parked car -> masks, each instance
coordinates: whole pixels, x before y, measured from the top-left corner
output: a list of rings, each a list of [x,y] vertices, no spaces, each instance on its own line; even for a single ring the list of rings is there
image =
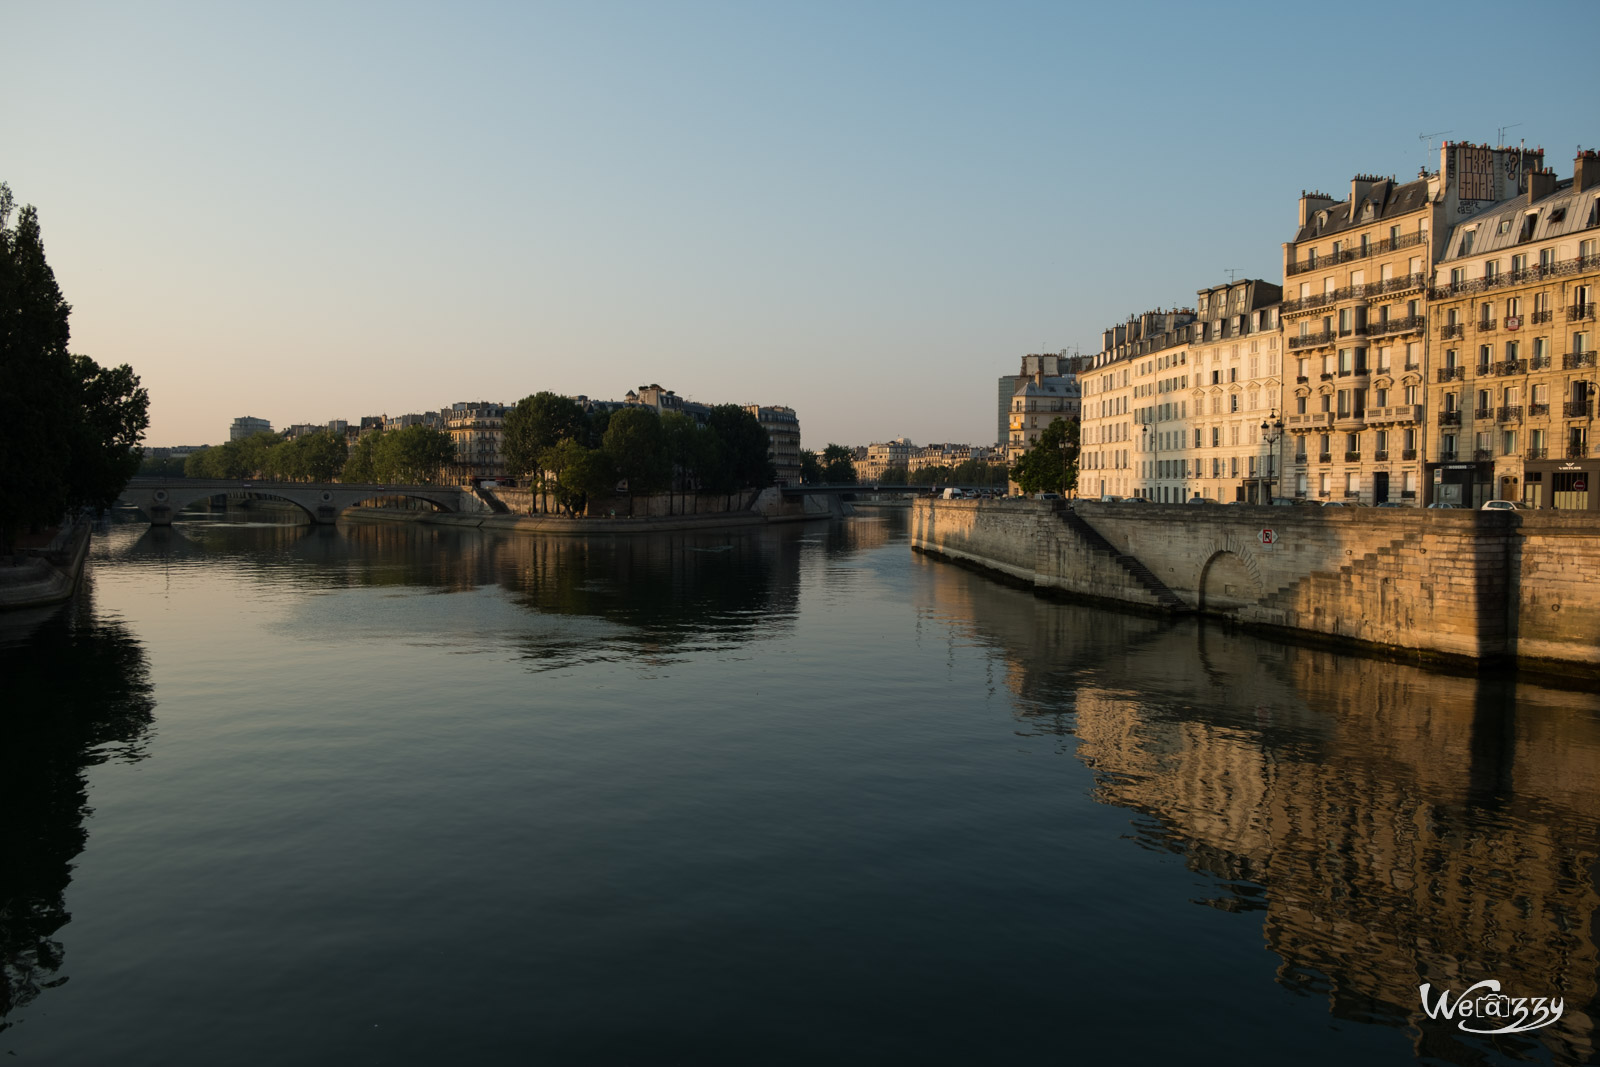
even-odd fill
[[[1035,499],[1043,501],[1053,501],[1062,499],[1060,494],[1053,492],[1040,492],[1035,494]]]
[[[1322,503],[1322,507],[1340,507],[1355,506],[1350,502],[1339,500],[1329,500]]]
[[[1435,502],[1427,505],[1427,509],[1461,509],[1462,506],[1455,503]]]
[[[1201,496],[1197,495],[1190,498],[1187,502],[1189,504],[1215,504],[1217,501]]]
[[[1270,506],[1295,506],[1304,502],[1292,498],[1282,497],[1273,497],[1270,501]]]
[[[1403,508],[1407,506],[1399,502],[1389,501],[1373,505],[1378,508]]]
[[[1489,500],[1484,503],[1480,510],[1491,510],[1504,511],[1527,510],[1525,507],[1513,501],[1505,500]]]

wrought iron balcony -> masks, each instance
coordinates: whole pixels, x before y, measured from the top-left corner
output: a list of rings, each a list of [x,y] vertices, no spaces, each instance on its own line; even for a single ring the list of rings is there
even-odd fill
[[[1493,365],[1492,369],[1494,374],[1504,376],[1526,374],[1528,370],[1527,361],[1519,359],[1502,361]]]
[[[1318,457],[1318,462],[1326,464],[1332,462],[1332,454],[1328,452],[1321,452]]]
[[[1552,358],[1548,355],[1532,357],[1529,362],[1530,371],[1536,371],[1550,368],[1552,364]]]
[[[1441,339],[1447,340],[1464,337],[1464,325],[1460,323],[1446,324],[1441,328]]]
[[[1592,400],[1572,401],[1568,400],[1564,406],[1564,415],[1569,418],[1582,418],[1591,416],[1593,407]]]
[[[1486,421],[1491,417],[1492,409],[1487,407],[1475,408],[1473,414],[1474,421]]]
[[[1528,460],[1544,460],[1547,456],[1548,450],[1546,447],[1528,448],[1525,457]]]
[[[1336,335],[1331,331],[1322,331],[1317,333],[1290,337],[1288,344],[1289,349],[1305,348],[1331,344],[1334,340]]]
[[[1502,422],[1512,421],[1521,419],[1522,415],[1522,409],[1521,405],[1503,405],[1497,409],[1497,421]]]
[[[1596,353],[1592,351],[1575,353],[1568,353],[1563,356],[1563,369],[1576,369],[1596,366]]]
[[[1530,323],[1535,325],[1552,322],[1553,317],[1553,311],[1549,309],[1537,310],[1530,315]]]
[[[1303,466],[1307,464],[1308,460],[1307,454],[1302,452],[1295,454],[1293,460],[1294,464]]]
[[[1353,463],[1360,462],[1361,458],[1361,451],[1346,451],[1344,454],[1344,461],[1347,463]]]
[[[1493,454],[1491,449],[1484,448],[1474,449],[1473,457],[1475,461],[1486,461],[1493,458]]]
[[[1455,450],[1441,450],[1439,454],[1439,461],[1445,463],[1454,462],[1457,458],[1457,454]]]
[[[1413,362],[1407,362],[1403,368],[1405,371],[1412,372],[1420,370],[1420,364]]]
[[[1579,442],[1569,442],[1566,451],[1566,458],[1571,459],[1584,458],[1587,454],[1586,444]]]
[[[1389,453],[1387,449],[1379,449],[1374,451],[1373,459],[1377,462],[1386,462],[1389,458]]]
[[[1494,331],[1497,327],[1497,320],[1492,318],[1484,318],[1477,321],[1477,330],[1481,332],[1488,331]]]
[[[1458,409],[1454,411],[1442,411],[1438,413],[1438,425],[1443,426],[1457,426],[1461,425],[1461,413]]]
[[[1412,448],[1402,450],[1401,457],[1403,461],[1414,461],[1417,457],[1417,450]]]
[[[1464,367],[1458,366],[1452,367],[1442,367],[1437,370],[1437,381],[1443,383],[1455,380],[1463,380],[1465,375],[1464,371]]]
[[[1549,403],[1534,403],[1528,404],[1528,415],[1531,417],[1546,416],[1549,414]]]
[[[1595,321],[1595,305],[1591,303],[1571,305],[1567,309],[1567,321]]]

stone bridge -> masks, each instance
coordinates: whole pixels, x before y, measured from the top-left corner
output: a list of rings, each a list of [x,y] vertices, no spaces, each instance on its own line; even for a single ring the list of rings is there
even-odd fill
[[[365,501],[381,497],[403,497],[427,501],[446,513],[489,511],[490,507],[469,488],[429,485],[309,483],[222,479],[180,479],[134,478],[125,488],[118,498],[142,511],[154,526],[169,526],[179,511],[193,503],[220,494],[242,494],[288,501],[302,508],[316,524],[334,524],[342,512]]]

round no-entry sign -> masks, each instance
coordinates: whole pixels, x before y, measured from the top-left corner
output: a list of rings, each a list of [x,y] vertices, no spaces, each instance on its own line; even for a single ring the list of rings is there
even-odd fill
[[[1259,535],[1259,540],[1261,544],[1268,545],[1275,544],[1278,539],[1277,535],[1273,529],[1261,529]]]

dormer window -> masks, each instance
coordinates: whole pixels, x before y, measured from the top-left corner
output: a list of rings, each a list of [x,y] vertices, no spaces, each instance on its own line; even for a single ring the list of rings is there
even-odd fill
[[[1529,212],[1524,215],[1523,220],[1522,227],[1519,233],[1518,241],[1526,241],[1532,239],[1537,221],[1538,212]]]
[[[1459,254],[1464,256],[1472,253],[1476,230],[1474,229],[1468,229],[1463,233],[1460,244]]]
[[[1551,211],[1549,217],[1549,222],[1552,224],[1563,222],[1566,214],[1566,207],[1558,207]]]
[[[1587,220],[1586,225],[1591,226],[1600,225],[1600,196],[1598,196],[1592,201],[1590,213]]]
[[[1505,234],[1509,232],[1511,225],[1511,218],[1503,218],[1499,223],[1497,229],[1497,236]]]

